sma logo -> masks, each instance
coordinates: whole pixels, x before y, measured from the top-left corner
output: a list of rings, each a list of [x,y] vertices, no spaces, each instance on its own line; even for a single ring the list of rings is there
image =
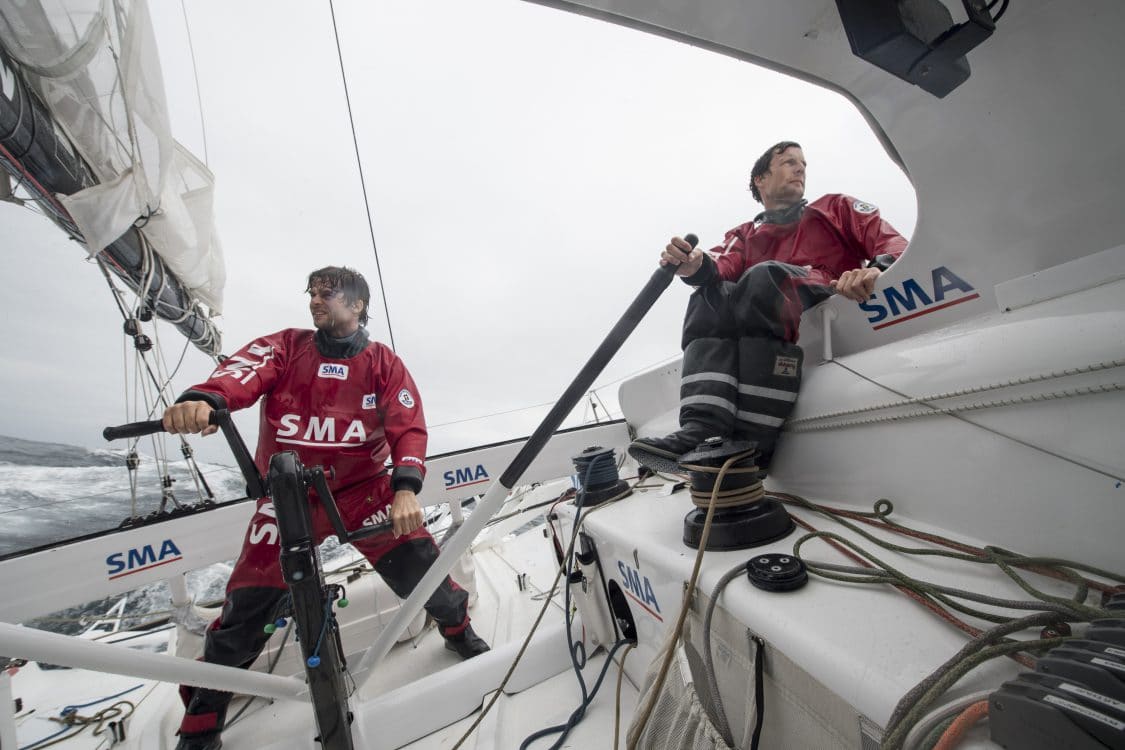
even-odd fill
[[[867,321],[874,331],[958,304],[980,298],[974,288],[943,265],[932,270],[930,282],[928,286],[914,278],[909,278],[898,284],[874,293],[868,301],[859,304],[860,308],[869,315]]]
[[[487,482],[490,478],[488,473],[482,464],[478,464],[474,467],[464,467],[444,472],[443,477],[445,489],[452,489]]]
[[[348,376],[348,366],[340,364],[321,363],[318,373],[318,377],[323,378],[328,378],[346,380]]]
[[[146,545],[109,555],[105,561],[108,569],[107,574],[111,580],[139,572],[182,559],[182,554],[175,544],[171,539],[165,539],[159,546],[158,550],[152,545]]]
[[[650,580],[622,561],[618,561],[618,567],[625,592],[638,602],[650,613],[662,621],[659,613],[661,611]]]

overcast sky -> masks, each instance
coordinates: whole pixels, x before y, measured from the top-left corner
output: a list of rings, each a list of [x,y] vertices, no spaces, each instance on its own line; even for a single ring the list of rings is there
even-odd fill
[[[516,0],[362,2],[338,0],[336,14],[395,343],[421,389],[435,453],[529,434],[648,279],[669,236],[695,231],[707,247],[760,210],[746,189],[751,163],[767,146],[784,138],[802,142],[809,163],[807,197],[842,191],[875,203],[903,235],[913,233],[917,206],[908,180],[886,155],[854,107],[839,95],[696,48]],[[216,177],[216,220],[229,271],[221,327],[227,354],[260,334],[309,323],[303,282],[309,270],[331,263],[361,269],[375,289],[370,330],[376,339],[388,339],[327,2],[185,0],[197,65],[199,100],[180,3],[152,3],[175,138],[209,163]],[[98,269],[47,220],[25,209],[0,204],[6,274],[5,325],[0,326],[2,434],[97,447],[103,425],[124,421],[126,356],[121,321]],[[680,326],[689,288],[675,283],[596,382],[603,402],[616,412],[617,380],[677,356]],[[205,378],[212,366],[191,348],[175,381],[177,391]],[[169,326],[159,332],[171,366],[180,356],[182,338]],[[205,458],[229,463],[219,438],[210,438],[196,447]],[[238,420],[248,441],[255,439],[255,416]],[[590,414],[580,406],[570,425]]]

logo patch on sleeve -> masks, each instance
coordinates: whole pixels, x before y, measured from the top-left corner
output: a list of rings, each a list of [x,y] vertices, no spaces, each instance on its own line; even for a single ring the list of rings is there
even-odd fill
[[[784,356],[777,356],[775,359],[774,375],[792,377],[796,377],[798,373],[798,362],[797,358]]]
[[[415,400],[411,393],[405,388],[398,393],[398,399],[402,405],[408,408],[413,408],[415,405]]]
[[[372,393],[363,395],[361,409],[375,409],[377,406],[377,393]]]
[[[871,214],[878,210],[875,205],[863,201],[857,200],[853,202],[853,209],[859,213],[864,214]]]
[[[318,370],[317,376],[321,378],[329,378],[342,380],[346,380],[348,376],[348,365],[328,363],[321,363]]]

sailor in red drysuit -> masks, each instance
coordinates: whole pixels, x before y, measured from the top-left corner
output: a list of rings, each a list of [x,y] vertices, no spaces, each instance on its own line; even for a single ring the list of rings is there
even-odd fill
[[[680,416],[681,429],[663,438],[639,438],[630,445],[629,452],[641,464],[658,471],[678,471],[678,459],[710,436],[723,436],[758,443],[758,467],[767,470],[782,424],[794,406],[799,388],[803,353],[796,343],[801,312],[837,293],[861,303],[870,297],[877,277],[906,249],[907,241],[882,219],[875,206],[842,194],[828,194],[809,204],[804,200],[805,160],[799,144],[783,141],[771,147],[753,166],[750,191],[767,209],[756,218],[727,232],[723,244],[705,253],[674,237],[661,255],[661,265],[677,265],[677,275],[697,289],[690,298],[684,324]]]
[[[404,364],[390,348],[368,339],[365,328],[370,292],[361,274],[346,268],[328,267],[309,274],[310,310],[316,330],[288,329],[258,339],[224,361],[205,382],[188,389],[163,417],[168,432],[215,432],[206,420],[214,408],[243,409],[262,398],[255,464],[265,476],[272,455],[280,451],[296,451],[303,465],[324,467],[329,486],[348,530],[392,520],[394,531],[354,542],[397,595],[406,598],[438,555],[438,548],[422,523],[422,513],[415,496],[422,488],[427,435],[423,411],[416,387]],[[286,587],[280,573],[278,535],[272,501],[267,497],[260,500],[228,584],[223,612],[205,636],[204,661],[249,668],[269,639],[263,627],[274,620]],[[447,577],[425,605],[446,639],[447,647],[467,659],[489,649],[468,624],[467,593]],[[183,688],[187,710],[181,725],[178,750],[215,750],[231,694],[207,689]],[[310,492],[310,510],[317,542],[334,533],[318,497]],[[384,465],[391,458],[390,475]]]

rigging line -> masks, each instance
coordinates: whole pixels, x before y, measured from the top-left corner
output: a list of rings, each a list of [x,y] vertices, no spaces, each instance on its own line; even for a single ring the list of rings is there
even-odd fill
[[[192,63],[200,119],[200,123],[205,165],[209,167],[209,161],[207,140],[201,93],[194,49],[188,16],[184,0],[181,0],[181,6],[183,14],[186,33],[188,38],[189,50]]]
[[[435,424],[427,424],[427,429],[431,429],[489,418],[542,407],[555,405],[554,401],[540,403],[497,412],[491,413]],[[601,388],[620,382],[638,373],[643,372],[681,356],[680,355],[646,367],[624,376],[618,379],[590,389],[587,393],[595,397],[612,420],[614,412],[609,409],[597,392]]]
[[[819,414],[786,421],[788,427],[858,414],[879,411],[922,403],[931,406],[926,402],[945,400],[1049,380],[1090,373],[1125,366],[1125,359],[1116,359],[1023,377],[924,396],[909,398],[905,400]]]
[[[156,346],[153,354],[158,373],[154,373],[142,351],[136,353],[137,360],[143,364],[157,390],[155,398],[167,408],[171,396],[169,392],[172,380],[182,364],[190,342],[185,336],[185,342],[175,369],[171,374],[166,374],[163,345],[160,341],[158,319],[154,319],[152,327],[153,336]],[[128,320],[133,316],[126,308],[122,299],[124,295],[113,282],[112,278],[101,257],[97,256],[98,265],[106,280],[123,319]],[[204,492],[199,481],[205,486],[207,496],[214,498],[197,464],[185,455],[191,477],[196,486],[197,496],[203,501]],[[147,388],[144,392],[148,417],[152,417],[156,404],[148,405],[148,393]],[[157,457],[157,461],[168,467],[167,453]],[[188,444],[184,437],[180,436],[181,453]],[[144,299],[141,294],[135,292],[139,304],[144,304]],[[155,436],[153,440],[154,453],[164,453],[157,448]],[[128,348],[125,343],[125,363],[127,372]],[[135,372],[134,377],[139,388],[140,375]],[[126,399],[128,402],[128,389],[126,385]],[[134,491],[134,517],[136,499]]]
[[[538,404],[521,407],[508,410],[456,420],[446,422],[432,425],[427,425],[427,429],[431,429],[483,419],[489,418],[542,407],[551,406],[556,402],[552,401]]]
[[[344,91],[356,160],[365,207],[365,212],[375,260],[381,296],[382,296],[391,349],[397,352],[394,339],[387,299],[375,237],[371,212],[354,120],[337,26],[333,0],[329,0],[329,4],[334,34]]]
[[[621,377],[592,387],[590,390],[595,392],[599,390],[623,381],[638,374],[645,372],[653,368],[670,363],[677,359],[682,358],[682,353],[664,358],[664,359],[636,370]]]
[[[945,412],[950,416],[964,423],[978,428],[1021,445],[1108,478],[1118,483],[1125,482],[1125,477],[1120,477],[1113,474],[1068,457],[1044,447],[1038,446],[1022,439],[976,422],[958,414],[950,412]],[[904,399],[910,398],[910,396],[865,375],[842,363],[835,358],[832,362],[858,377],[876,386],[884,389]],[[923,405],[936,411],[940,408],[923,401]]]

